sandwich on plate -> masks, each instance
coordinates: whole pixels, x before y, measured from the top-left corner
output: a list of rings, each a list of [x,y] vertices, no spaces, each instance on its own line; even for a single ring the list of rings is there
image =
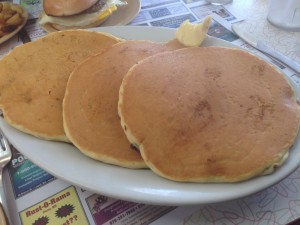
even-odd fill
[[[118,6],[125,5],[126,2],[119,0],[43,0],[43,11],[40,17],[39,23],[45,30],[49,32],[53,31],[70,29],[81,28],[89,28],[98,26],[106,20],[111,14],[117,10]]]

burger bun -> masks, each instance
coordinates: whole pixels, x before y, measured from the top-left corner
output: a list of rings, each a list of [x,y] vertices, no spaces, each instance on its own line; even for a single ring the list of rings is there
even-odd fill
[[[98,0],[44,0],[43,2],[43,6],[45,13],[46,14],[50,16],[68,16],[77,14],[82,12],[97,3]]]

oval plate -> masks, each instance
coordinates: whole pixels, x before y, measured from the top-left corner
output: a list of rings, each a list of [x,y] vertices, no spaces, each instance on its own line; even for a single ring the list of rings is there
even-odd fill
[[[119,199],[149,204],[170,205],[179,205],[212,203],[235,199],[254,193],[271,186],[288,176],[291,173],[300,165],[300,141],[299,134],[290,152],[290,155],[286,163],[272,174],[255,178],[250,180],[238,183],[203,184],[199,183],[181,183],[175,182],[159,177],[149,170],[145,169],[136,170],[123,168],[102,163],[87,157],[72,145],[66,143],[54,142],[42,140],[21,132],[8,125],[1,117],[0,122],[1,128],[11,143],[23,154],[40,167],[59,178],[93,192]],[[165,42],[175,37],[175,30],[166,28],[150,27],[124,26],[117,26],[93,29],[98,31],[107,32],[122,38],[129,39],[139,39]],[[211,46],[238,47],[230,43],[211,37],[207,37],[202,46]],[[300,93],[298,88],[294,87],[297,96],[299,99]]]

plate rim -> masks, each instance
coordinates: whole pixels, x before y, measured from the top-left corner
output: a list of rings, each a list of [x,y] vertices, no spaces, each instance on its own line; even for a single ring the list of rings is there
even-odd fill
[[[291,158],[295,158],[300,157],[300,147],[298,151],[294,149],[300,145],[300,138],[298,133],[298,135],[289,157],[285,164],[272,174],[255,178],[245,181],[237,183],[210,183],[206,184],[196,183],[180,183],[161,178],[149,170],[138,170],[123,168],[102,163],[87,157],[78,151],[75,152],[73,147],[69,144],[42,140],[17,130],[9,125],[1,117],[0,122],[0,127],[9,140],[15,147],[20,152],[25,155],[34,163],[43,169],[56,177],[92,192],[123,200],[158,205],[188,205],[214,203],[232,200],[250,195],[273,185],[277,183],[295,171],[300,166],[300,162],[291,164]],[[128,40],[134,38],[135,33],[139,34],[137,39],[142,39],[146,36],[152,37],[155,33],[159,32],[161,41],[164,42],[175,36],[175,29],[158,27],[132,26],[115,26],[111,27],[99,27],[92,30],[106,32],[124,37],[130,33]],[[29,149],[28,141],[36,144],[35,147],[42,148],[51,142],[51,148],[58,152],[60,157],[68,156],[68,152],[71,151],[72,160],[72,164],[64,164],[61,160],[58,167],[53,165],[45,159],[41,159],[41,155],[37,149]],[[115,179],[109,174],[101,174],[101,179],[87,178],[82,182],[82,171],[78,170],[69,177],[65,175],[66,171],[71,170],[82,163],[82,160],[91,164],[87,168],[108,169],[114,175],[118,174],[119,177]],[[211,42],[221,46],[238,48],[238,46],[228,42],[212,37],[208,37],[203,44],[207,45]],[[125,187],[120,188],[125,175],[130,180]],[[300,94],[299,88],[292,82],[290,82],[295,90],[298,99]],[[145,182],[136,186],[130,184],[130,181],[139,182]],[[59,152],[59,150],[62,146],[65,151]],[[158,182],[161,186],[156,186]],[[259,189],[256,185],[259,184]]]
[[[110,22],[110,18],[113,18],[113,13],[112,15],[111,17],[110,17],[102,24],[100,26],[116,26],[126,25],[130,23],[139,13],[141,8],[141,0],[126,0],[127,3],[128,4],[123,7],[127,7],[127,8],[135,6],[135,11],[129,16],[124,21],[124,17],[121,22],[117,23],[112,23]],[[120,8],[120,9],[115,12],[114,12],[115,14],[120,13],[122,12],[122,8]],[[123,6],[119,6],[121,7]],[[125,12],[126,14],[126,11]]]

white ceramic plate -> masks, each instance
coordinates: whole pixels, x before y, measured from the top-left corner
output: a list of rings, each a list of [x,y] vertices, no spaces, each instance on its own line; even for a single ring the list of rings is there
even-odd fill
[[[156,175],[149,170],[137,170],[127,169],[102,163],[89,158],[79,152],[76,148],[69,144],[56,142],[44,141],[21,132],[13,128],[1,119],[0,126],[12,144],[22,153],[37,165],[59,178],[88,190],[115,198],[152,204],[169,205],[196,204],[212,203],[239,198],[254,193],[270,186],[278,182],[287,176],[297,168],[300,164],[300,138],[298,137],[287,161],[284,165],[271,175],[260,177],[239,183],[231,184],[212,184],[180,183],[174,182],[160,177]],[[114,27],[98,28],[99,31],[105,31],[123,38],[132,39],[146,39],[158,41],[166,41],[174,38],[175,30],[165,28],[147,27],[122,26],[118,27]],[[203,45],[207,46],[211,45],[218,46],[237,47],[225,41],[210,37],[204,41]],[[295,88],[298,99],[300,95],[299,90]]]
[[[16,29],[12,32],[0,38],[0,44],[3,43],[14,36],[15,35],[24,27],[28,19],[28,13],[26,9],[24,7],[20,6],[23,10],[23,14],[22,15],[24,19],[23,20],[22,24],[17,27],[17,29]],[[15,5],[16,5],[16,4],[8,2],[10,3],[8,4]]]

